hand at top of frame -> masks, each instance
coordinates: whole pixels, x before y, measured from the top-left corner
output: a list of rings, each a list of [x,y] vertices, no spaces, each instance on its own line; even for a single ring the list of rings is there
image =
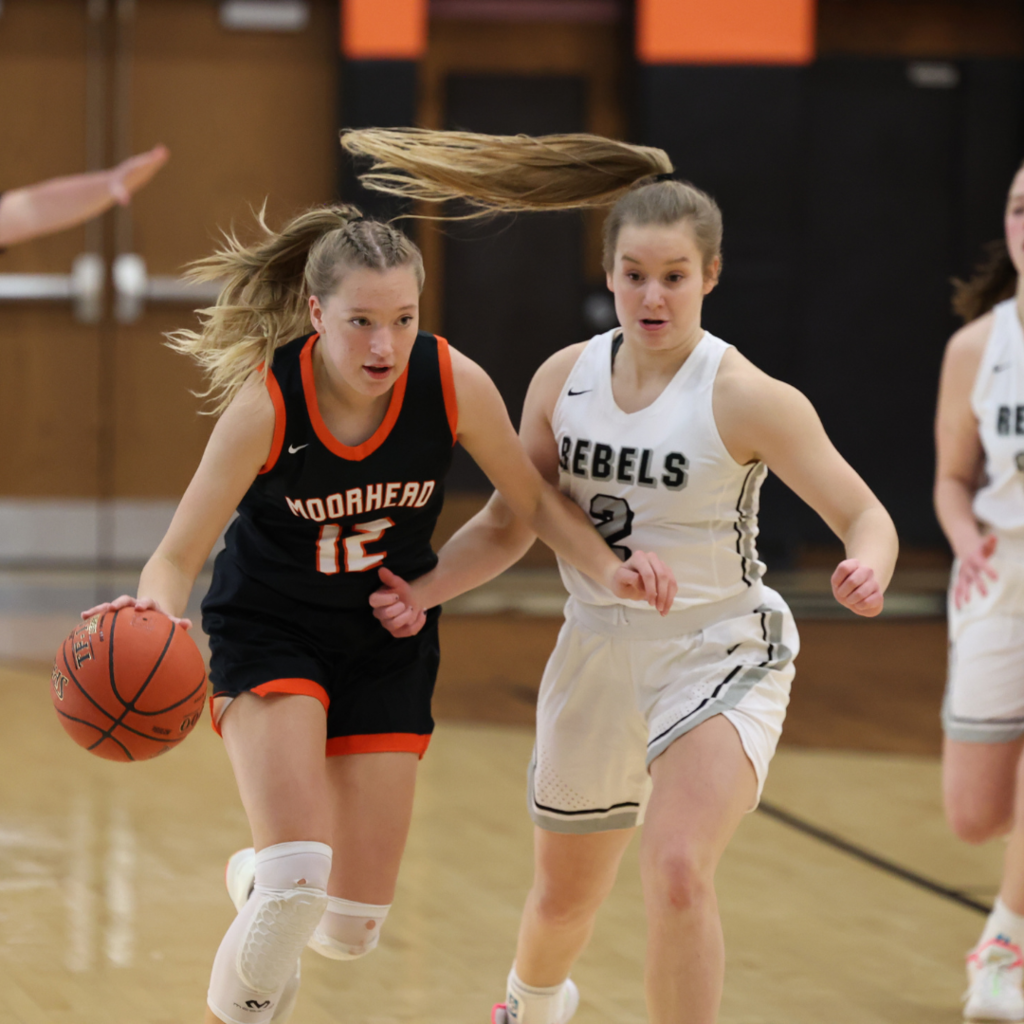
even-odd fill
[[[369,597],[369,601],[374,610],[374,615],[392,635],[399,638],[414,636],[421,630],[426,620],[426,609],[418,602],[410,584],[387,569],[382,567],[377,573],[383,585]]]
[[[616,571],[612,580],[611,588],[616,597],[625,600],[645,601],[664,616],[672,609],[678,586],[671,569],[653,552],[635,551]]]
[[[157,145],[147,152],[130,157],[108,171],[110,193],[119,205],[128,205],[134,193],[147,184],[151,179],[169,159],[169,151],[165,145]]]
[[[186,630],[191,629],[192,623],[190,619],[177,617],[170,614],[153,598],[147,598],[137,599],[129,595],[123,595],[110,602],[104,602],[82,612],[80,617],[84,620],[88,619],[95,615],[100,615],[108,611],[115,611],[131,607],[139,611],[154,610],[167,616],[172,622]]]
[[[983,537],[974,550],[959,558],[959,566],[954,589],[954,606],[959,609],[970,600],[972,587],[976,587],[981,596],[988,596],[988,581],[999,579],[989,560],[995,552],[997,544],[997,537],[991,534]]]
[[[831,583],[834,596],[839,603],[859,615],[870,617],[877,616],[882,611],[884,603],[883,591],[872,569],[853,557],[841,562],[831,577]]]

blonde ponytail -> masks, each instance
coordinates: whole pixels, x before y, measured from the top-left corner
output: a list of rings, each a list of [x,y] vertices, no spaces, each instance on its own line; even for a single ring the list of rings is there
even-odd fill
[[[373,190],[432,204],[460,198],[469,203],[471,211],[453,219],[480,217],[497,212],[561,210],[614,205],[604,227],[604,269],[612,268],[618,235],[624,223],[673,225],[685,219],[692,225],[706,272],[721,255],[722,221],[720,209],[710,196],[686,182],[667,180],[674,168],[665,151],[585,134],[495,136],[465,132],[416,129],[356,129],[342,132],[341,145],[351,154],[373,160],[370,169],[360,174],[361,183]]]
[[[182,329],[166,335],[169,346],[192,357],[206,373],[208,387],[198,395],[211,401],[210,413],[222,413],[248,377],[262,365],[264,376],[272,363],[275,349],[310,330],[308,299],[314,294],[324,301],[337,287],[347,266],[382,270],[410,264],[422,289],[423,271],[421,253],[406,235],[389,225],[364,218],[354,205],[315,207],[294,218],[279,233],[267,226],[264,208],[256,216],[263,238],[246,246],[233,231],[224,232],[224,245],[213,254],[189,265],[186,276],[195,281],[225,280],[215,306],[198,311],[202,323],[199,332]]]
[[[361,129],[342,132],[341,145],[353,155],[373,158],[373,168],[359,176],[363,184],[371,189],[416,200],[436,203],[463,198],[478,209],[470,217],[497,211],[559,210],[610,205],[642,179],[672,172],[672,163],[662,150],[619,142],[588,134],[494,136],[465,132],[412,129]]]

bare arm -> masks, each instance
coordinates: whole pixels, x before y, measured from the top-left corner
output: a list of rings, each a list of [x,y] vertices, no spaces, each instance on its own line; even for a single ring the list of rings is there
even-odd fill
[[[244,386],[215,426],[199,466],[180,502],[166,534],[142,571],[136,599],[125,596],[82,613],[85,618],[108,607],[154,607],[174,618],[181,616],[187,605],[192,586],[222,530],[268,457],[272,443],[275,419],[273,404],[260,378],[255,375]]]
[[[623,598],[646,600],[664,614],[670,609],[676,593],[675,579],[656,555],[637,551],[625,564],[617,559],[581,508],[554,487],[558,477],[558,456],[550,419],[560,390],[583,346],[578,344],[555,354],[539,369],[531,384],[524,408],[521,442],[517,439],[495,385],[475,363],[453,351],[453,368],[459,404],[459,439],[498,489],[486,506],[442,547],[436,568],[409,585],[384,569],[380,577],[388,589],[370,597],[379,617],[395,635],[411,635],[422,625],[422,611],[494,578],[520,558],[538,535],[566,560]]]
[[[544,479],[514,431],[497,388],[484,371],[465,356],[453,351],[453,369],[459,405],[459,440],[492,482],[512,514],[567,561],[598,582],[623,596],[623,564],[610,549],[578,506]],[[503,568],[522,553],[533,537],[504,519],[504,512],[497,514],[508,531],[504,554],[499,561]],[[430,596],[435,604],[444,599],[439,590],[429,590]],[[554,440],[548,423],[548,446],[553,450]],[[642,586],[639,593],[628,595],[643,597]],[[542,452],[541,463],[547,463]]]
[[[995,537],[983,537],[972,506],[983,461],[983,452],[976,419],[971,406],[971,393],[992,324],[992,316],[988,315],[973,322],[956,333],[947,346],[941,374],[935,428],[937,458],[934,491],[934,503],[938,519],[961,567],[954,589],[954,599],[958,606],[968,598],[971,586],[977,586],[982,594],[986,593],[985,577],[993,579],[997,577],[988,560],[995,548]]]
[[[868,487],[832,445],[811,403],[795,388],[767,376],[732,349],[723,360],[714,392],[714,412],[725,446],[739,464],[762,460],[781,480],[818,513],[846,547],[847,558],[833,574],[833,590],[839,601],[860,615],[876,615],[882,610],[882,595],[892,576],[899,545],[890,516]]]
[[[166,147],[158,146],[149,152],[135,156],[108,170],[56,178],[4,192],[0,200],[0,247],[6,246],[56,232],[84,222],[104,212],[116,203],[127,205],[133,193],[146,184],[170,157]]]
[[[520,559],[538,536],[525,521],[517,517],[500,492],[496,491],[483,509],[458,530],[441,549],[437,567],[421,585],[430,584],[430,597],[440,603],[496,577]],[[551,424],[551,417],[559,392],[585,345],[579,344],[560,351],[551,357],[539,368],[531,382],[524,405],[520,438],[523,447],[542,478],[554,487],[558,480],[558,454]],[[578,523],[589,528],[593,525],[579,507],[570,502]]]

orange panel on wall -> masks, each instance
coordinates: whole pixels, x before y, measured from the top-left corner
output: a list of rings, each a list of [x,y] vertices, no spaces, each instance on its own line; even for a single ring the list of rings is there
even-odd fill
[[[816,0],[637,0],[637,53],[642,62],[653,64],[721,64],[736,63],[759,64],[808,64],[814,57]]]
[[[350,59],[395,59],[416,60],[425,52],[427,37],[427,0],[341,0],[342,53]]]

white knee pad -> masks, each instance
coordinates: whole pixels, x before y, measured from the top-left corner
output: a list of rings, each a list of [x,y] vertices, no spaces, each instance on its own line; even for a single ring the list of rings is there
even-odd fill
[[[297,959],[327,907],[326,887],[331,867],[331,847],[317,842],[289,842],[268,847],[256,853],[254,890],[224,937],[215,959],[207,1003],[215,1014],[231,1024],[264,1024],[275,1017],[285,988],[295,975]]]
[[[286,983],[281,992],[271,1018],[272,1024],[286,1024],[290,1018],[295,1006],[301,982],[301,957],[296,962],[294,973]]]
[[[381,927],[386,918],[391,905],[374,905],[355,902],[335,897],[329,897],[327,907],[308,944],[310,948],[328,958],[338,960],[354,960],[367,955],[378,945]]]

